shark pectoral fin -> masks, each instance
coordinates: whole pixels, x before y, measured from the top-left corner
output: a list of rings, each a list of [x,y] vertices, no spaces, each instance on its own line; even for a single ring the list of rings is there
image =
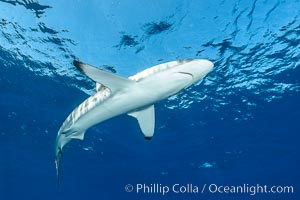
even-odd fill
[[[127,114],[129,115],[136,118],[138,120],[139,124],[140,127],[146,139],[151,139],[154,133],[155,121],[155,116],[154,105],[152,105],[142,110],[137,111],[129,113]]]
[[[126,78],[121,77],[111,73],[106,72],[90,65],[78,61],[74,61],[74,66],[91,79],[107,87],[113,92],[115,92],[125,87],[126,87],[136,83],[135,82]]]

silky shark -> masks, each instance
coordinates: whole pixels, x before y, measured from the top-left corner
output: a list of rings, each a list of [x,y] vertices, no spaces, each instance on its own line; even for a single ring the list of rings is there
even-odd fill
[[[73,139],[78,139],[83,140],[86,130],[95,125],[106,120],[122,114],[127,114],[137,119],[143,134],[146,139],[151,139],[154,133],[155,121],[154,103],[169,97],[175,94],[197,82],[206,76],[213,68],[213,63],[204,59],[196,59],[192,60],[183,60],[164,63],[147,69],[127,78],[124,78],[78,61],[74,61],[74,66],[91,79],[96,82],[96,93],[88,98],[77,107],[71,113],[63,123],[58,132],[55,147],[55,162],[58,176],[60,161],[62,154],[63,148],[67,143]]]

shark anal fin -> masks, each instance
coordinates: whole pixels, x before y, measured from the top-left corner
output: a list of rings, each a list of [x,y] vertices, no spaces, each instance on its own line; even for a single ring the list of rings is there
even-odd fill
[[[145,138],[148,139],[152,138],[153,134],[154,134],[155,120],[155,116],[154,105],[152,105],[148,107],[147,108],[129,113],[127,114],[129,115],[136,118],[138,120],[140,128],[143,133]]]
[[[78,61],[74,61],[74,66],[87,76],[94,81],[99,83],[107,87],[113,92],[115,92],[127,86],[135,83],[135,82],[126,78],[121,77],[111,73],[104,71],[92,66]]]

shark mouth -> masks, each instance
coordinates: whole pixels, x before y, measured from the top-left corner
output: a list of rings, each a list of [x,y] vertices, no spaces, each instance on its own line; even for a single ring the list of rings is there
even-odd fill
[[[186,72],[177,72],[179,73],[189,75],[193,78],[194,77],[193,74]]]

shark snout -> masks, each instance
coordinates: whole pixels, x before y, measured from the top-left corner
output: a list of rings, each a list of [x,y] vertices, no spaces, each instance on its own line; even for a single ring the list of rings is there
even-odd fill
[[[213,69],[214,65],[211,61],[203,59],[196,59],[198,60],[193,60],[188,63],[180,69],[180,73],[190,74],[193,78],[193,83],[197,82],[201,79],[203,78]]]
[[[211,61],[203,59],[199,60],[195,60],[191,68],[193,69],[191,69],[196,77],[200,75],[204,76],[209,73],[213,69],[214,65]]]

